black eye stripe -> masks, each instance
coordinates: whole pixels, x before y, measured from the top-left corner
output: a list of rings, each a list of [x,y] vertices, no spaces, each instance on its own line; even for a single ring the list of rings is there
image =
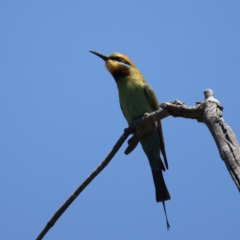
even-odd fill
[[[113,60],[124,63],[130,66],[131,66],[129,62],[120,57],[110,57],[111,60]]]
[[[123,59],[122,58],[122,62],[130,66],[130,63]]]

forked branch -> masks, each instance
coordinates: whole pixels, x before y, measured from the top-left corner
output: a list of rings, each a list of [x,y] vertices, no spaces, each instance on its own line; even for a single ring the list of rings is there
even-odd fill
[[[212,90],[209,89],[204,91],[205,99],[201,102],[197,102],[196,106],[188,107],[180,101],[176,100],[169,103],[162,103],[159,110],[149,114],[145,114],[144,117],[136,120],[126,129],[106,158],[75,191],[51,218],[45,227],[36,239],[41,240],[49,230],[56,222],[63,213],[77,197],[87,186],[108,164],[131,133],[135,133],[128,142],[128,146],[124,153],[128,154],[137,146],[144,128],[148,125],[156,121],[156,120],[165,118],[169,116],[195,119],[199,122],[205,123],[212,135],[219,150],[221,158],[224,161],[229,172],[239,191],[240,191],[240,148],[235,135],[231,128],[227,125],[222,117],[222,112],[223,108],[219,102],[219,101],[214,98]]]

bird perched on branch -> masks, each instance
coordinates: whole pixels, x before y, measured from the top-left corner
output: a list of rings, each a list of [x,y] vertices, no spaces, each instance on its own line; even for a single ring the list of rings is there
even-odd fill
[[[112,75],[116,82],[118,88],[120,104],[123,113],[128,123],[131,124],[133,120],[142,117],[146,113],[150,113],[159,109],[158,101],[153,91],[146,81],[141,73],[131,60],[125,55],[118,53],[112,53],[108,57],[94,51],[89,51],[104,60],[107,69]],[[168,230],[170,226],[167,218],[165,206],[165,201],[170,200],[170,196],[164,180],[162,171],[169,168],[166,155],[163,135],[162,130],[161,121],[159,120],[151,125],[147,126],[141,136],[140,142],[149,162],[152,172],[156,193],[156,201],[163,203],[167,224]],[[164,165],[160,157],[160,153],[163,155]]]

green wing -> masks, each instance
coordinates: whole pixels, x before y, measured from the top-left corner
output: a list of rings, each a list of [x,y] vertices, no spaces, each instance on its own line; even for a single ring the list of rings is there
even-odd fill
[[[144,92],[154,112],[155,111],[159,109],[158,101],[154,92],[151,87],[147,84],[145,84],[144,88]]]
[[[150,104],[153,111],[155,111],[159,109],[159,106],[157,98],[154,92],[151,87],[147,84],[144,87],[144,92]],[[158,127],[160,139],[160,149],[163,156],[165,165],[168,170],[168,163],[165,148],[164,138],[163,135],[161,121],[159,120],[156,122],[158,123]]]

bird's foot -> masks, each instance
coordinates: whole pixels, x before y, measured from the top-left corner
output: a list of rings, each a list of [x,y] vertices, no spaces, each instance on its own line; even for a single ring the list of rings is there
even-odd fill
[[[149,116],[151,114],[147,113],[144,113],[143,118],[145,118]]]

